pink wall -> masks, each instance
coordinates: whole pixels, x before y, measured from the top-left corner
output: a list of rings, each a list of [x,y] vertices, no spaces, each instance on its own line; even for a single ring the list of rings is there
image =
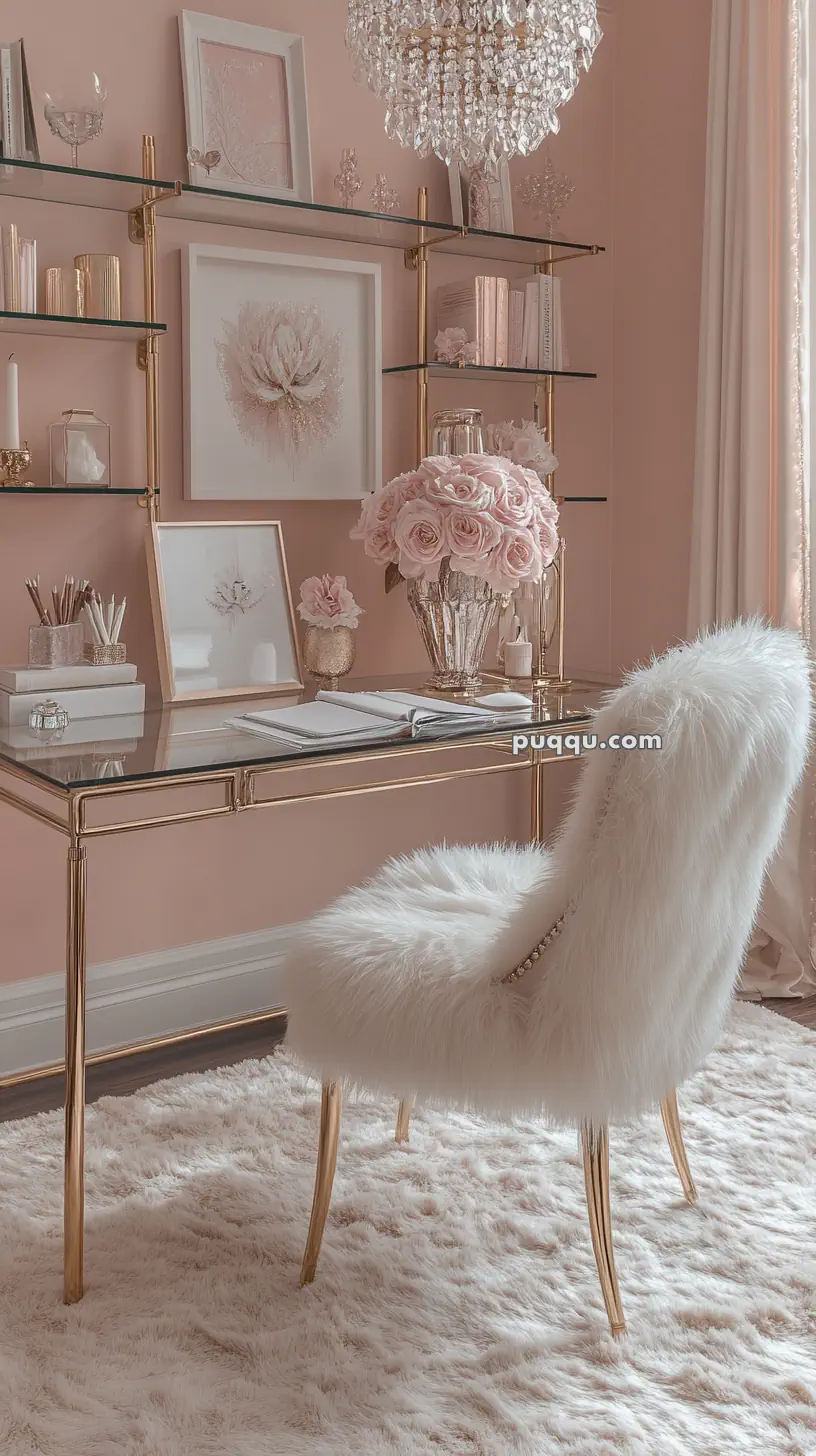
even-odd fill
[[[696,337],[708,0],[689,0],[683,11],[647,0],[620,0],[620,16],[603,16],[606,37],[569,108],[551,152],[579,189],[562,224],[575,237],[608,245],[605,257],[564,269],[570,348],[575,365],[599,370],[597,383],[567,383],[559,390],[557,447],[564,493],[610,495],[610,506],[570,506],[563,511],[570,560],[568,648],[574,666],[604,672],[683,628]],[[277,812],[265,821],[163,831],[91,851],[92,961],[295,920],[394,851],[439,838],[522,837],[528,829],[524,782],[491,779],[474,792],[466,786],[404,792],[395,797]],[[141,132],[156,134],[160,176],[186,174],[176,7],[163,0],[126,7],[76,0],[72,6],[4,0],[4,33],[24,35],[39,117],[41,91],[69,86],[72,77],[96,68],[108,87],[104,135],[83,154],[90,166],[138,171]],[[294,581],[320,570],[344,570],[367,612],[358,638],[360,671],[420,671],[423,653],[403,598],[384,598],[378,572],[347,537],[356,512],[349,504],[196,505],[182,501],[179,247],[196,240],[354,256],[351,248],[246,232],[160,222],[160,314],[170,328],[162,349],[162,512],[167,519],[280,516]],[[157,682],[143,555],[144,518],[133,502],[11,498],[0,502],[0,661],[23,660],[28,616],[21,577],[38,570],[46,581],[73,570],[125,588],[130,602],[128,640],[150,686]],[[402,151],[383,134],[381,104],[354,85],[342,43],[342,0],[219,0],[215,13],[305,34],[316,200],[334,201],[332,183],[342,145],[356,145],[367,188],[384,169],[410,212],[417,183],[429,183],[432,216],[448,217],[447,181],[442,165]],[[143,388],[129,346],[14,337],[9,343],[20,362],[23,428],[34,447],[37,475],[46,478],[45,427],[69,405],[93,406],[114,426],[114,469],[121,481],[141,481]],[[62,964],[62,917],[41,912],[61,889],[62,849],[36,826],[0,810],[0,873],[4,884],[1,980],[43,974]],[[0,200],[0,221],[15,219],[38,239],[43,268],[87,249],[122,254],[130,309],[139,313],[140,266],[118,215]],[[398,252],[382,249],[385,360],[394,363],[414,353],[414,284]],[[384,381],[385,470],[395,473],[414,459],[413,393],[408,382]],[[531,412],[527,391],[443,384],[433,404],[482,403],[492,419]],[[43,159],[66,162],[67,152],[40,124]],[[436,263],[433,283],[464,271],[459,259]],[[219,892],[203,894],[202,872],[219,866]],[[44,856],[36,880],[30,871],[34,849]],[[537,167],[535,161],[513,165],[517,176]],[[650,40],[639,50],[641,21]],[[519,206],[516,226],[531,223]],[[309,881],[299,863],[309,853]]]
[[[663,0],[618,0],[615,123],[614,452],[615,462],[615,504],[612,534],[612,671],[644,659],[686,633],[696,406],[711,0],[685,0],[678,6]]]

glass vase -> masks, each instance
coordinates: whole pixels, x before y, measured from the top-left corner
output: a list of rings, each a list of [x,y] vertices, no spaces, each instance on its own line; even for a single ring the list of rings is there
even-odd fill
[[[480,669],[489,633],[496,620],[500,598],[482,579],[451,570],[447,559],[442,563],[438,582],[415,579],[408,581],[408,599],[434,672],[428,685],[432,690],[474,692],[481,688]]]

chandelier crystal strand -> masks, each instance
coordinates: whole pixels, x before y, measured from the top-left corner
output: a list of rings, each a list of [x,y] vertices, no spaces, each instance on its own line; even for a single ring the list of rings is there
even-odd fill
[[[559,130],[558,110],[572,97],[582,70],[589,70],[601,33],[597,18],[597,0],[349,0],[346,41],[357,79],[386,101],[386,133],[405,147],[469,166],[536,151],[548,135]]]

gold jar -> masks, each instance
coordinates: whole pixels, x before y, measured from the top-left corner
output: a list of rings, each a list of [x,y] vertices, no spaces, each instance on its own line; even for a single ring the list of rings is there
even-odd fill
[[[355,631],[345,626],[326,628],[308,625],[304,634],[303,649],[303,663],[306,670],[322,687],[336,688],[340,679],[351,671],[354,663],[356,650]]]

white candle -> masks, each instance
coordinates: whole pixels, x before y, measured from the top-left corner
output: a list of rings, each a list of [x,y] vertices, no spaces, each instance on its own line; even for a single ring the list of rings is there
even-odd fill
[[[5,423],[3,444],[5,448],[18,450],[20,446],[18,382],[18,367],[10,356],[6,370],[5,407]]]
[[[513,678],[524,678],[532,676],[532,642],[520,640],[515,642],[505,644],[504,653],[504,665],[506,676]]]

